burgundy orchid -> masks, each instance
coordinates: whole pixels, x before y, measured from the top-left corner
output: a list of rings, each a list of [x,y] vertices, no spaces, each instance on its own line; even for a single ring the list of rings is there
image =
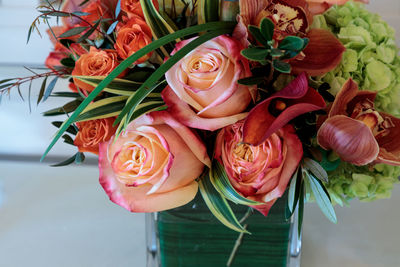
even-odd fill
[[[318,131],[317,138],[319,144],[323,149],[335,151],[343,160],[359,166],[374,163],[383,163],[391,165],[400,165],[400,119],[385,113],[376,111],[374,107],[374,101],[376,96],[376,92],[368,91],[358,91],[358,85],[351,79],[349,79],[338,94],[325,120]]]
[[[290,60],[293,74],[297,74],[304,72],[311,76],[316,76],[324,74],[334,69],[341,61],[345,48],[335,36],[329,31],[322,29],[309,29],[309,26],[312,22],[312,15],[305,0],[240,0],[240,11],[239,22],[234,34],[239,40],[247,40],[248,35],[247,28],[248,25],[259,25],[262,19],[266,17],[270,18],[275,24],[275,28],[274,39],[281,40],[288,35],[297,35],[303,37],[309,38],[309,43],[300,56]]]
[[[286,87],[262,102],[252,109],[246,119],[244,126],[244,142],[253,145],[260,145],[275,132],[284,126],[290,121],[301,114],[322,109],[326,106],[323,97],[314,89],[308,86],[308,79],[305,73],[302,73]],[[269,112],[272,108],[281,111],[279,115],[275,116]]]

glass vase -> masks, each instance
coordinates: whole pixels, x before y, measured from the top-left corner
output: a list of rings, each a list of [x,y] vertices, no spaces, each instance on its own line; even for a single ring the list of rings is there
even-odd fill
[[[287,199],[287,194],[276,201],[266,218],[257,211],[242,205],[230,205],[237,217],[251,234],[243,234],[233,231],[222,224],[212,215],[199,193],[194,200],[184,206],[168,211],[146,214],[147,263],[147,267],[188,267],[255,266],[282,267],[286,266],[295,267],[300,266],[301,236],[298,235],[298,213],[297,209],[290,220],[285,220],[285,214]]]

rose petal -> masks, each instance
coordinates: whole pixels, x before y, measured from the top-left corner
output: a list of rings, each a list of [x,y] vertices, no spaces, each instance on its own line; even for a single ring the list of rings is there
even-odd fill
[[[163,100],[164,100],[168,107],[168,111],[183,124],[192,128],[213,131],[224,127],[234,123],[246,117],[248,113],[242,113],[235,115],[218,118],[207,118],[201,117],[194,112],[189,105],[180,99],[179,98],[170,87],[167,86],[162,93]]]
[[[165,193],[147,195],[147,192],[151,189],[152,185],[148,184],[137,187],[128,187],[117,180],[115,176],[112,168],[107,158],[106,152],[107,150],[107,143],[102,143],[100,147],[99,160],[100,183],[112,202],[117,204],[132,212],[153,212],[171,209],[184,205],[192,200],[198,192],[198,185],[195,181],[184,187]]]
[[[298,74],[305,72],[311,76],[317,76],[322,75],[334,69],[341,61],[345,48],[337,38],[330,32],[326,30],[322,29],[311,29],[308,33],[306,37],[309,38],[309,43],[303,52],[306,56],[302,59],[295,59],[290,61],[292,68],[292,74]]]
[[[317,134],[317,140],[320,146],[325,149],[334,151],[345,161],[359,166],[368,164],[372,162],[377,158],[379,151],[379,146],[369,127],[360,121],[341,115],[336,115],[326,120],[322,125]]]
[[[313,89],[308,87],[308,83],[306,75],[302,73],[286,87],[269,98],[260,103],[254,108],[251,111],[246,119],[244,127],[244,142],[254,145],[258,145],[262,143],[273,133],[284,126],[291,120],[300,115],[309,112],[321,109],[325,107],[325,102],[321,95]],[[277,98],[287,99],[286,108],[277,118],[268,112],[271,101]]]

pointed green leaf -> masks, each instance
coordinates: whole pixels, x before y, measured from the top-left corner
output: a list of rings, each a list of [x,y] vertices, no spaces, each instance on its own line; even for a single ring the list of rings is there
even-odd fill
[[[78,133],[78,129],[77,131],[76,127],[71,126],[65,131],[74,135],[76,135]],[[53,125],[58,128],[62,125],[63,122],[61,121],[53,121],[52,124]]]
[[[327,183],[328,181],[328,175],[324,168],[317,162],[309,158],[304,158],[303,161],[303,167],[312,173],[314,176],[322,181]]]
[[[249,86],[253,85],[257,85],[265,81],[265,78],[263,77],[257,77],[253,76],[251,77],[243,78],[238,80],[237,82],[240,84]]]
[[[125,96],[129,96],[137,90],[142,84],[143,83],[122,79],[117,78],[110,82],[107,86],[107,87],[103,89],[104,91],[115,94]],[[105,76],[73,76],[73,77],[82,81],[92,86],[96,87],[107,77]]]
[[[117,116],[122,109],[125,105],[127,98],[126,96],[118,96],[116,97],[111,97],[100,100],[92,103],[88,105],[86,109],[76,118],[75,122],[82,121],[93,120],[97,119],[106,118]]]
[[[308,179],[310,186],[317,203],[324,214],[331,222],[336,223],[337,223],[337,218],[332,204],[327,194],[317,179],[310,175],[306,175],[306,179]]]
[[[79,152],[78,153],[74,155],[66,160],[56,164],[52,165],[49,166],[53,167],[57,167],[66,166],[71,164],[75,162],[76,156]]]
[[[102,20],[98,20],[96,24],[91,27],[87,32],[80,37],[78,38],[77,43],[80,43],[89,38],[96,30],[100,24]]]
[[[57,82],[59,77],[57,75],[48,85],[44,93],[43,98],[43,102],[47,100],[48,96],[49,97],[53,90]]]
[[[79,34],[88,29],[88,27],[87,26],[83,26],[81,27],[76,27],[69,30],[65,32],[59,36],[57,37],[61,38],[65,38],[74,36]]]
[[[199,189],[202,196],[206,204],[215,217],[223,224],[229,228],[235,231],[240,232],[244,232],[248,233],[239,222],[227,201],[218,191],[216,191],[211,182],[208,174],[202,176],[199,182]]]
[[[48,76],[47,76],[43,79],[42,83],[41,88],[39,92],[38,101],[37,99],[37,104],[39,104],[43,97],[45,91],[47,79],[48,79]]]
[[[301,237],[302,229],[303,220],[304,210],[305,199],[304,198],[304,183],[302,182],[300,186],[299,202],[298,219],[298,235],[299,239]]]

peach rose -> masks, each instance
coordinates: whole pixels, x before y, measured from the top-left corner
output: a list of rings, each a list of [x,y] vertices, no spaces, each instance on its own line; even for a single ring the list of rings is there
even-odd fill
[[[200,176],[205,165],[210,166],[210,160],[207,155],[206,148],[200,139],[188,128],[177,121],[165,110],[144,115],[130,123],[126,131],[114,142],[113,139],[100,145],[99,157],[100,183],[112,201],[130,211],[135,212],[155,212],[174,208],[186,204],[194,198],[198,190],[198,185],[195,180]]]
[[[281,197],[285,191],[289,182],[301,159],[303,154],[302,145],[294,131],[293,126],[287,125],[274,133],[260,145],[254,146],[243,143],[243,120],[221,130],[218,135],[216,141],[215,157],[224,166],[232,186],[241,194],[248,199],[265,203],[265,205],[258,205],[253,207],[266,216],[277,198]]]
[[[121,0],[121,10],[122,10],[127,14],[129,18],[136,16],[140,16],[140,17],[144,18],[144,16],[142,8],[139,0]],[[159,5],[157,0],[153,0],[152,2],[157,10],[159,9]]]
[[[220,36],[205,43],[194,50],[187,55],[167,72],[165,76],[169,86],[162,92],[163,98],[173,115],[186,125],[194,128],[208,130],[212,131],[234,123],[246,117],[246,113],[242,113],[247,107],[256,94],[255,87],[248,87],[237,83],[238,79],[251,76],[251,74],[248,61],[241,56],[240,52],[242,48],[238,41],[228,36]],[[177,44],[172,54],[176,52],[192,40],[183,41]]]
[[[135,16],[130,19],[121,27],[117,29],[117,36],[115,46],[115,48],[121,58],[126,59],[140,49],[151,43],[152,39],[152,35],[150,27],[146,23],[143,19],[137,16]],[[149,59],[152,53],[150,53],[136,61],[136,65],[142,63]]]
[[[71,74],[74,76],[106,76],[117,67],[118,63],[117,58],[117,54],[115,50],[99,50],[94,47],[90,47],[89,53],[83,54],[75,63],[75,67]],[[94,87],[78,79],[74,78],[74,83],[81,89],[91,92],[94,88]]]
[[[79,130],[74,141],[74,145],[77,146],[80,152],[90,152],[98,155],[99,148],[99,144],[103,142],[109,141],[116,131],[116,127],[113,127],[113,124],[116,118],[106,118],[104,119],[91,120],[82,122],[77,122],[77,126]]]

